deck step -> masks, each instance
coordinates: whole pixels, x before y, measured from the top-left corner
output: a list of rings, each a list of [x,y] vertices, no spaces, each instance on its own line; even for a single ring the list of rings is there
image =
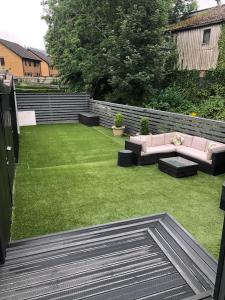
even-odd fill
[[[149,299],[154,300],[171,299],[175,300],[188,299],[192,300],[203,299],[212,299],[211,295],[214,287],[217,264],[167,213],[155,216],[142,218],[56,234],[30,239],[12,242],[8,250],[6,264],[0,267],[0,299],[16,300],[35,299],[73,299],[110,300]]]

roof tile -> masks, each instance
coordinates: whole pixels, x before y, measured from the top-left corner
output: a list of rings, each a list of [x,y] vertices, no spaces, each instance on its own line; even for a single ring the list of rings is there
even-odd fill
[[[225,22],[225,5],[221,5],[223,6],[219,6],[208,9],[200,12],[184,20],[170,26],[170,30],[173,31],[177,31],[190,29],[208,25],[213,24],[215,24]]]
[[[42,61],[39,58],[32,53],[30,52],[25,48],[16,43],[12,42],[2,39],[0,39],[0,43],[15,53],[22,58],[29,59],[37,61]]]

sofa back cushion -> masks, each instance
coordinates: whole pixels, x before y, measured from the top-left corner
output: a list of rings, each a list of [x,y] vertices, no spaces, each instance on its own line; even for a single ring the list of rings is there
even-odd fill
[[[152,135],[149,135],[145,136],[145,137],[147,145],[147,147],[151,147],[152,145]]]
[[[191,147],[198,150],[205,152],[208,150],[206,149],[207,147],[208,140],[204,138],[194,136],[193,139]]]
[[[165,133],[165,145],[172,144],[172,140],[176,133],[174,132],[170,132],[172,133]]]
[[[150,147],[151,147],[151,135],[145,135],[147,136],[141,135],[137,135],[139,136],[132,136],[130,137],[130,141],[137,144],[142,145],[142,150],[143,152],[147,152],[147,148]]]
[[[177,132],[177,134],[179,134],[184,139],[182,145],[187,147],[191,147],[192,145],[193,140],[193,136],[183,133]]]
[[[207,150],[206,148],[207,154],[207,159],[210,160],[212,159],[212,155],[215,149],[217,151],[225,152],[225,144],[220,143],[212,141],[208,141],[207,146]]]
[[[157,146],[165,145],[165,134],[158,134],[156,135],[152,135],[151,144],[152,147]]]
[[[225,146],[225,144],[218,142],[210,140],[207,141],[206,151],[211,148],[214,147],[212,148],[216,147]]]

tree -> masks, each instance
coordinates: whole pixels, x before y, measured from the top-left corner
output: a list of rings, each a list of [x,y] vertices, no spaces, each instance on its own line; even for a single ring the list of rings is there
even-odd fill
[[[154,93],[154,90],[167,72],[166,67],[173,53],[171,38],[164,33],[168,20],[168,12],[171,5],[170,0],[153,0],[149,1],[143,0],[100,0],[47,0],[43,2],[45,10],[45,18],[49,28],[46,36],[47,48],[63,79],[78,91],[89,91],[91,95],[97,98],[132,104],[141,104]]]
[[[179,18],[185,17],[191,12],[198,9],[198,5],[196,0],[174,0],[172,6],[169,17],[170,23],[174,23],[181,19]]]

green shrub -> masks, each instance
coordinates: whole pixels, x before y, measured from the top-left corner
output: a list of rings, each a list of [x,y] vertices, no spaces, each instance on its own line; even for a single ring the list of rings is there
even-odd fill
[[[178,112],[182,112],[186,111],[191,110],[192,106],[192,103],[186,99],[186,94],[185,90],[178,87],[174,85],[174,86],[169,87],[161,91],[160,92],[147,106],[152,108],[154,109],[166,111]]]
[[[221,97],[217,96],[213,97],[211,97],[208,99],[202,102],[197,109],[197,112],[200,117],[208,118],[212,119],[223,120],[225,121],[225,99]]]
[[[148,135],[149,133],[149,119],[145,117],[143,117],[142,119],[141,117],[140,124],[140,134],[143,135]]]
[[[117,113],[114,118],[114,124],[116,128],[119,128],[123,126],[124,118],[122,114],[121,113]]]

